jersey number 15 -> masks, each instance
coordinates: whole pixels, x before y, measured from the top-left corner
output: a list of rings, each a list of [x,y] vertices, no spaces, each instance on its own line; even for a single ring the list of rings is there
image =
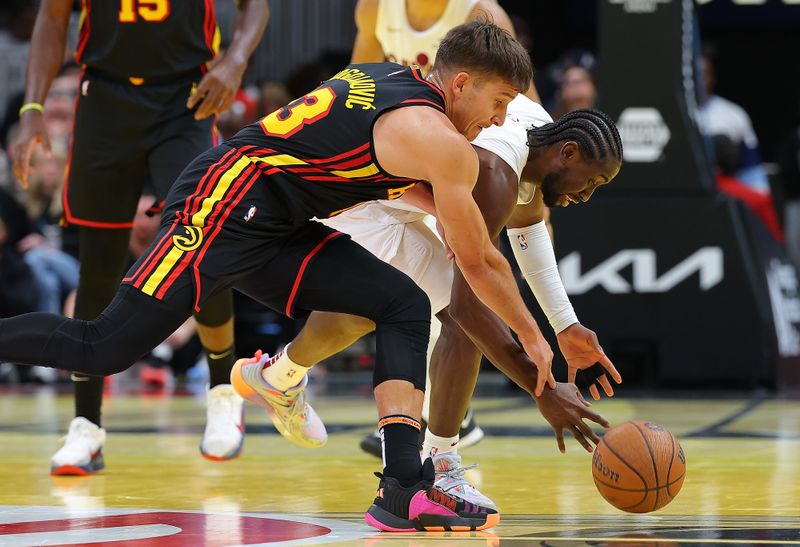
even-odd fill
[[[123,23],[135,23],[140,18],[147,22],[162,22],[170,15],[170,0],[121,0],[119,15],[119,21]]]

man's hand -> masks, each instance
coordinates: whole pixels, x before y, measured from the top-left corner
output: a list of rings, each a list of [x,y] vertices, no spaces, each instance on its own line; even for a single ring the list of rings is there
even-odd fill
[[[607,420],[590,409],[591,404],[584,399],[576,386],[569,383],[557,383],[554,389],[546,389],[537,400],[537,405],[541,413],[554,430],[560,452],[564,453],[566,449],[563,434],[564,429],[568,429],[576,440],[589,452],[594,451],[589,441],[596,445],[601,440],[583,420],[584,418],[592,421],[607,429],[610,425]]]
[[[579,323],[575,323],[558,334],[557,339],[559,347],[568,364],[568,381],[574,384],[577,371],[587,369],[598,363],[602,366],[618,385],[622,382],[621,376],[604,352],[598,341],[596,334]],[[613,396],[614,392],[606,374],[601,374],[596,380],[602,387],[607,396]],[[595,400],[599,400],[600,395],[596,385],[592,384],[589,388],[590,393]]]
[[[197,121],[228,110],[231,106],[241,83],[247,64],[236,62],[224,55],[220,60],[213,64],[212,68],[205,74],[187,102],[187,108],[193,109],[197,104],[201,104],[194,116]]]
[[[22,188],[27,190],[31,164],[31,157],[37,144],[42,145],[47,155],[51,154],[51,146],[44,122],[42,113],[34,109],[23,113],[20,120],[20,129],[19,134],[14,144],[13,170]]]
[[[534,396],[538,397],[541,396],[544,390],[545,384],[554,389],[557,385],[551,371],[553,352],[545,338],[540,333],[536,336],[532,336],[530,340],[525,339],[520,335],[520,342],[527,355],[528,355],[537,367],[537,378]]]

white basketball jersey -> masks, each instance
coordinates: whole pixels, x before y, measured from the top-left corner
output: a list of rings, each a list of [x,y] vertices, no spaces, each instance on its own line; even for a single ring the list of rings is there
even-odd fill
[[[418,65],[426,75],[433,64],[439,43],[448,31],[458,25],[465,23],[469,14],[479,0],[449,0],[441,18],[428,29],[421,31],[414,30],[408,22],[405,0],[379,0],[375,32],[377,38],[381,45],[387,60],[404,65]]]
[[[493,126],[482,130],[478,136],[471,142],[474,146],[485,149],[497,155],[513,169],[519,180],[528,157],[527,134],[527,129],[531,127],[539,127],[553,121],[543,107],[520,93],[516,98],[509,103],[505,123],[501,126]],[[527,204],[532,200],[535,193],[535,187],[532,183],[520,181],[517,204]]]

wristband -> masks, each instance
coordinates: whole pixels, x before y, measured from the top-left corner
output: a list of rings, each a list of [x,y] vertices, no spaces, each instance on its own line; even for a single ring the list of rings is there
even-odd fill
[[[31,110],[35,110],[41,113],[45,112],[44,111],[44,107],[41,103],[35,102],[30,102],[23,104],[20,108],[18,112],[20,116],[27,111]]]
[[[520,228],[509,228],[507,232],[515,257],[522,273],[555,332],[557,334],[578,321],[577,317],[567,295],[560,277],[552,244],[544,220],[531,226]]]

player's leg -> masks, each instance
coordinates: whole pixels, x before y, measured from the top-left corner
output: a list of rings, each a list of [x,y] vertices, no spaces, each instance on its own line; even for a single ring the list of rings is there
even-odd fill
[[[377,497],[366,518],[370,524],[384,530],[409,530],[456,525],[474,529],[494,525],[493,513],[476,513],[464,503],[433,488],[434,472],[430,462],[423,468],[420,461],[417,442],[425,377],[425,356],[429,332],[430,304],[426,296],[409,277],[384,263],[347,238],[328,239],[320,248],[315,244],[327,240],[321,226],[311,229],[305,240],[316,245],[306,245],[305,249],[316,249],[310,261],[308,251],[293,254],[285,252],[236,287],[256,298],[291,314],[298,310],[318,310],[356,315],[368,318],[376,324],[377,357],[373,383],[384,444],[384,472],[380,487],[382,497]],[[233,372],[235,387],[249,399],[269,398],[274,391],[264,376],[271,365],[270,361],[254,360],[247,364],[238,362]],[[264,286],[266,280],[280,279],[283,293],[277,293],[270,287]],[[297,287],[287,299],[284,295],[290,286]],[[294,380],[304,371],[294,371]],[[305,404],[298,411],[307,411],[309,407]]]
[[[168,336],[189,317],[193,296],[190,286],[167,302],[151,297],[127,285],[121,285],[109,306],[98,317],[90,321],[70,318],[48,313],[32,313],[0,320],[0,358],[22,364],[47,366],[64,370],[74,370],[84,374],[101,376],[118,373],[127,369],[141,356]]]
[[[117,291],[128,259],[128,245],[131,229],[111,229],[80,227],[79,232],[79,247],[80,275],[76,295],[74,315],[76,319],[90,320],[95,318],[109,305]],[[92,376],[73,371],[71,377],[74,390],[75,417],[70,424],[65,443],[51,458],[51,473],[58,475],[89,474],[105,468],[102,450],[106,435],[101,423],[101,411],[105,376]]]
[[[80,272],[74,315],[76,319],[93,320],[107,307],[116,293],[127,264],[130,227],[145,178],[144,157],[139,141],[141,130],[138,126],[140,115],[129,115],[129,98],[122,89],[123,85],[84,75],[82,86],[83,91],[78,99],[64,198],[65,220],[79,226],[79,250]],[[90,473],[103,468],[102,448],[106,433],[101,427],[101,409],[104,378],[76,373],[72,374],[75,397],[75,416],[64,446],[53,456],[51,469],[54,474]],[[118,112],[110,121],[107,112]]]
[[[431,390],[429,416],[423,447],[423,455],[432,457],[436,473],[436,486],[451,495],[480,507],[496,511],[497,505],[482,493],[465,478],[465,471],[458,451],[460,447],[460,432],[463,426],[461,417],[469,414],[470,404],[480,369],[481,353],[445,309],[437,315],[441,319],[442,331],[433,350],[429,368]]]
[[[209,385],[207,393],[207,420],[200,446],[200,453],[205,457],[214,461],[231,459],[240,455],[244,439],[243,407],[241,399],[230,385],[230,371],[235,361],[235,352],[233,322],[233,295],[229,288],[209,298],[195,315],[198,335],[204,350],[209,368]],[[164,199],[169,189],[185,166],[197,156],[213,145],[213,119],[194,121],[193,112],[185,108],[185,99],[191,86],[187,84],[184,89],[177,85],[173,96],[164,97],[163,101],[169,106],[164,111],[171,114],[154,133],[159,137],[149,154],[148,163],[152,181],[160,199]],[[165,139],[164,134],[174,135]]]

